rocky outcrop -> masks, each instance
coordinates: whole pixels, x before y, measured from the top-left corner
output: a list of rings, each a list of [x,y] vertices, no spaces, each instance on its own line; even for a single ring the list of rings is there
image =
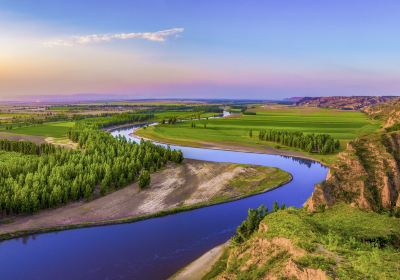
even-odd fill
[[[331,168],[326,180],[322,184],[317,185],[312,195],[308,200],[305,205],[310,210],[314,211],[323,205],[330,206],[338,202],[344,202],[358,207],[376,211],[383,210],[389,210],[400,206],[400,132],[393,132],[389,133],[382,133],[357,139],[349,143],[345,151],[340,154],[336,163]]]
[[[352,205],[376,211],[381,210],[389,210],[400,207],[400,104],[399,97],[387,98],[383,97],[379,99],[372,99],[376,104],[362,108],[363,112],[373,119],[380,120],[383,128],[380,132],[357,139],[349,143],[345,151],[340,154],[336,163],[330,168],[330,173],[325,182],[316,186],[312,195],[305,204],[310,210],[315,210],[324,205],[330,206],[339,201],[343,201]],[[377,101],[386,101],[382,103]]]

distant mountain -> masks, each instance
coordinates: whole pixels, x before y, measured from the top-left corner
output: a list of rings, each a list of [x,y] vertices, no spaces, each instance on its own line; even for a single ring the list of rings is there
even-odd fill
[[[395,100],[400,100],[400,96],[333,96],[331,97],[306,97],[299,99],[296,103],[296,105],[301,106],[332,108],[346,110],[359,110],[372,105]]]

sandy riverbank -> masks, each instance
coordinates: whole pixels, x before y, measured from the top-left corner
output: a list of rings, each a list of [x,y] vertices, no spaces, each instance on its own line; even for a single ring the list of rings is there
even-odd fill
[[[225,243],[215,247],[185,267],[169,278],[169,280],[200,280],[210,271],[212,267],[218,260],[222,255],[226,247],[229,246],[229,241]]]
[[[0,221],[0,239],[12,238],[18,236],[22,233],[32,233],[71,228],[125,222],[155,215],[162,212],[188,209],[193,206],[202,206],[242,197],[249,194],[252,190],[267,181],[277,183],[267,188],[271,188],[290,180],[291,176],[275,168],[248,166],[243,165],[190,160],[185,160],[183,164],[171,164],[151,176],[151,184],[146,190],[140,190],[137,183],[133,184],[102,197],[89,201],[74,202],[60,208],[45,210],[32,215],[9,217]],[[244,180],[251,182],[244,188],[232,187]]]

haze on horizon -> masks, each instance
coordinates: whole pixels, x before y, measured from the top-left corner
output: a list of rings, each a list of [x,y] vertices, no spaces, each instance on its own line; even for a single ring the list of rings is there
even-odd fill
[[[397,30],[400,25],[400,2],[387,0],[378,1],[366,0],[308,1],[304,0],[240,1],[143,0],[89,1],[66,0],[56,1],[2,0],[0,6],[0,100],[11,100],[29,98],[37,96],[66,96],[80,94],[94,94],[107,97],[148,98],[236,98],[277,99],[294,96],[349,95],[400,95],[400,37]]]

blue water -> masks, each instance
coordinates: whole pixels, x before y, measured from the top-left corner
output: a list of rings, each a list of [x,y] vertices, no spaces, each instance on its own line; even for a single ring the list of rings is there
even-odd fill
[[[257,207],[262,204],[271,209],[274,200],[289,206],[301,207],[312,192],[313,186],[324,179],[327,172],[327,168],[313,161],[273,155],[214,150],[172,146],[182,150],[186,158],[223,162],[246,163],[278,167],[293,174],[293,180],[284,186],[269,192],[237,201],[128,224],[95,227],[42,234],[6,241],[0,243],[0,280],[34,279],[164,279],[212,248],[228,240],[234,233],[236,227],[245,219],[248,209]],[[133,128],[113,132],[113,135],[123,135],[135,141],[129,134]]]

